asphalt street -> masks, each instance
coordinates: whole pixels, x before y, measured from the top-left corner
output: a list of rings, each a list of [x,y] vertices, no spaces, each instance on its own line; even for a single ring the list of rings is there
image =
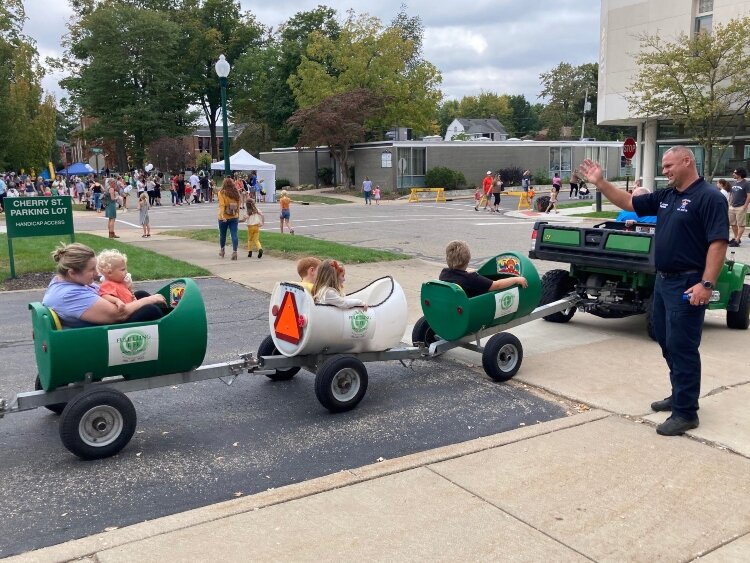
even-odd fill
[[[477,266],[503,251],[527,252],[530,245],[533,220],[505,216],[506,212],[517,207],[517,197],[504,196],[501,201],[502,213],[494,213],[474,210],[474,201],[467,199],[438,203],[423,202],[412,204],[401,202],[384,202],[380,206],[357,203],[334,205],[292,205],[291,219],[297,233],[305,236],[372,248],[400,251],[415,257],[443,261],[445,245],[451,240],[462,239],[470,243],[473,256],[472,265]],[[179,207],[167,206],[153,208],[149,211],[153,235],[177,228],[216,228],[216,204],[205,203]],[[76,230],[106,230],[106,219],[92,213],[88,215],[76,214]],[[260,206],[266,217],[266,224],[262,230],[278,232],[278,204],[267,203]],[[137,222],[137,212],[118,213],[118,230],[141,229]],[[583,221],[576,217],[549,215],[546,220],[578,224]]]
[[[479,369],[440,358],[405,367],[396,362],[368,364],[370,383],[367,395],[355,410],[333,416],[316,401],[313,387],[314,375],[303,371],[289,382],[273,382],[262,376],[243,375],[230,386],[215,380],[129,394],[138,412],[138,427],[132,442],[116,457],[92,462],[81,462],[62,447],[58,435],[57,416],[42,409],[7,416],[0,421],[0,469],[4,516],[0,520],[0,557],[246,495],[368,464],[566,416],[566,405],[531,394],[520,383],[496,384]],[[207,363],[225,361],[256,348],[268,331],[267,317],[268,295],[235,284],[211,278],[198,280],[206,303],[209,325]],[[0,335],[0,396],[32,389],[35,374],[28,302],[41,299],[42,291],[0,292],[3,331]],[[409,211],[403,206],[358,211],[349,204],[350,214],[381,213],[392,218]],[[170,222],[179,216],[197,220],[208,208],[168,209]],[[300,221],[331,210],[310,207],[299,211]],[[188,326],[175,348],[188,347],[195,337]],[[152,291],[161,284],[153,282],[137,286]],[[433,213],[426,208],[417,213]]]

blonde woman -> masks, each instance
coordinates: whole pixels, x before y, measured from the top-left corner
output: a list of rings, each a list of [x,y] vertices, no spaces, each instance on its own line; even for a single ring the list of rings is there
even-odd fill
[[[231,260],[237,260],[238,238],[238,224],[240,213],[240,194],[231,178],[225,178],[218,196],[218,214],[219,240],[220,248],[219,255],[222,259],[225,255],[225,249],[227,230],[230,232],[233,250]]]

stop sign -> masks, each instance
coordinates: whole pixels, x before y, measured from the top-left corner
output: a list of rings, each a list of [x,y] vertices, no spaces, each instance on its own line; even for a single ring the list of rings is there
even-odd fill
[[[623,147],[623,154],[626,159],[632,159],[636,152],[636,147],[637,147],[635,139],[631,138],[627,138],[624,142]]]

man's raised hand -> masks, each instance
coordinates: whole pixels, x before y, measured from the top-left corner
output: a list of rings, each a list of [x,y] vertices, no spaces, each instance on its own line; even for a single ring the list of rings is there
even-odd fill
[[[603,179],[603,171],[601,165],[589,159],[585,159],[581,164],[578,170],[586,179],[590,183],[596,184]]]

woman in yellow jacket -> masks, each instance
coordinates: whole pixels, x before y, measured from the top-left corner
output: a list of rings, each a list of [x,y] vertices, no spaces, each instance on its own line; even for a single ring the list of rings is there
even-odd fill
[[[233,252],[231,258],[233,260],[237,260],[238,241],[238,224],[240,212],[240,194],[231,178],[225,178],[218,196],[218,222],[220,238],[220,249],[219,256],[223,258],[225,255],[225,248],[227,229],[229,229],[231,237]]]

